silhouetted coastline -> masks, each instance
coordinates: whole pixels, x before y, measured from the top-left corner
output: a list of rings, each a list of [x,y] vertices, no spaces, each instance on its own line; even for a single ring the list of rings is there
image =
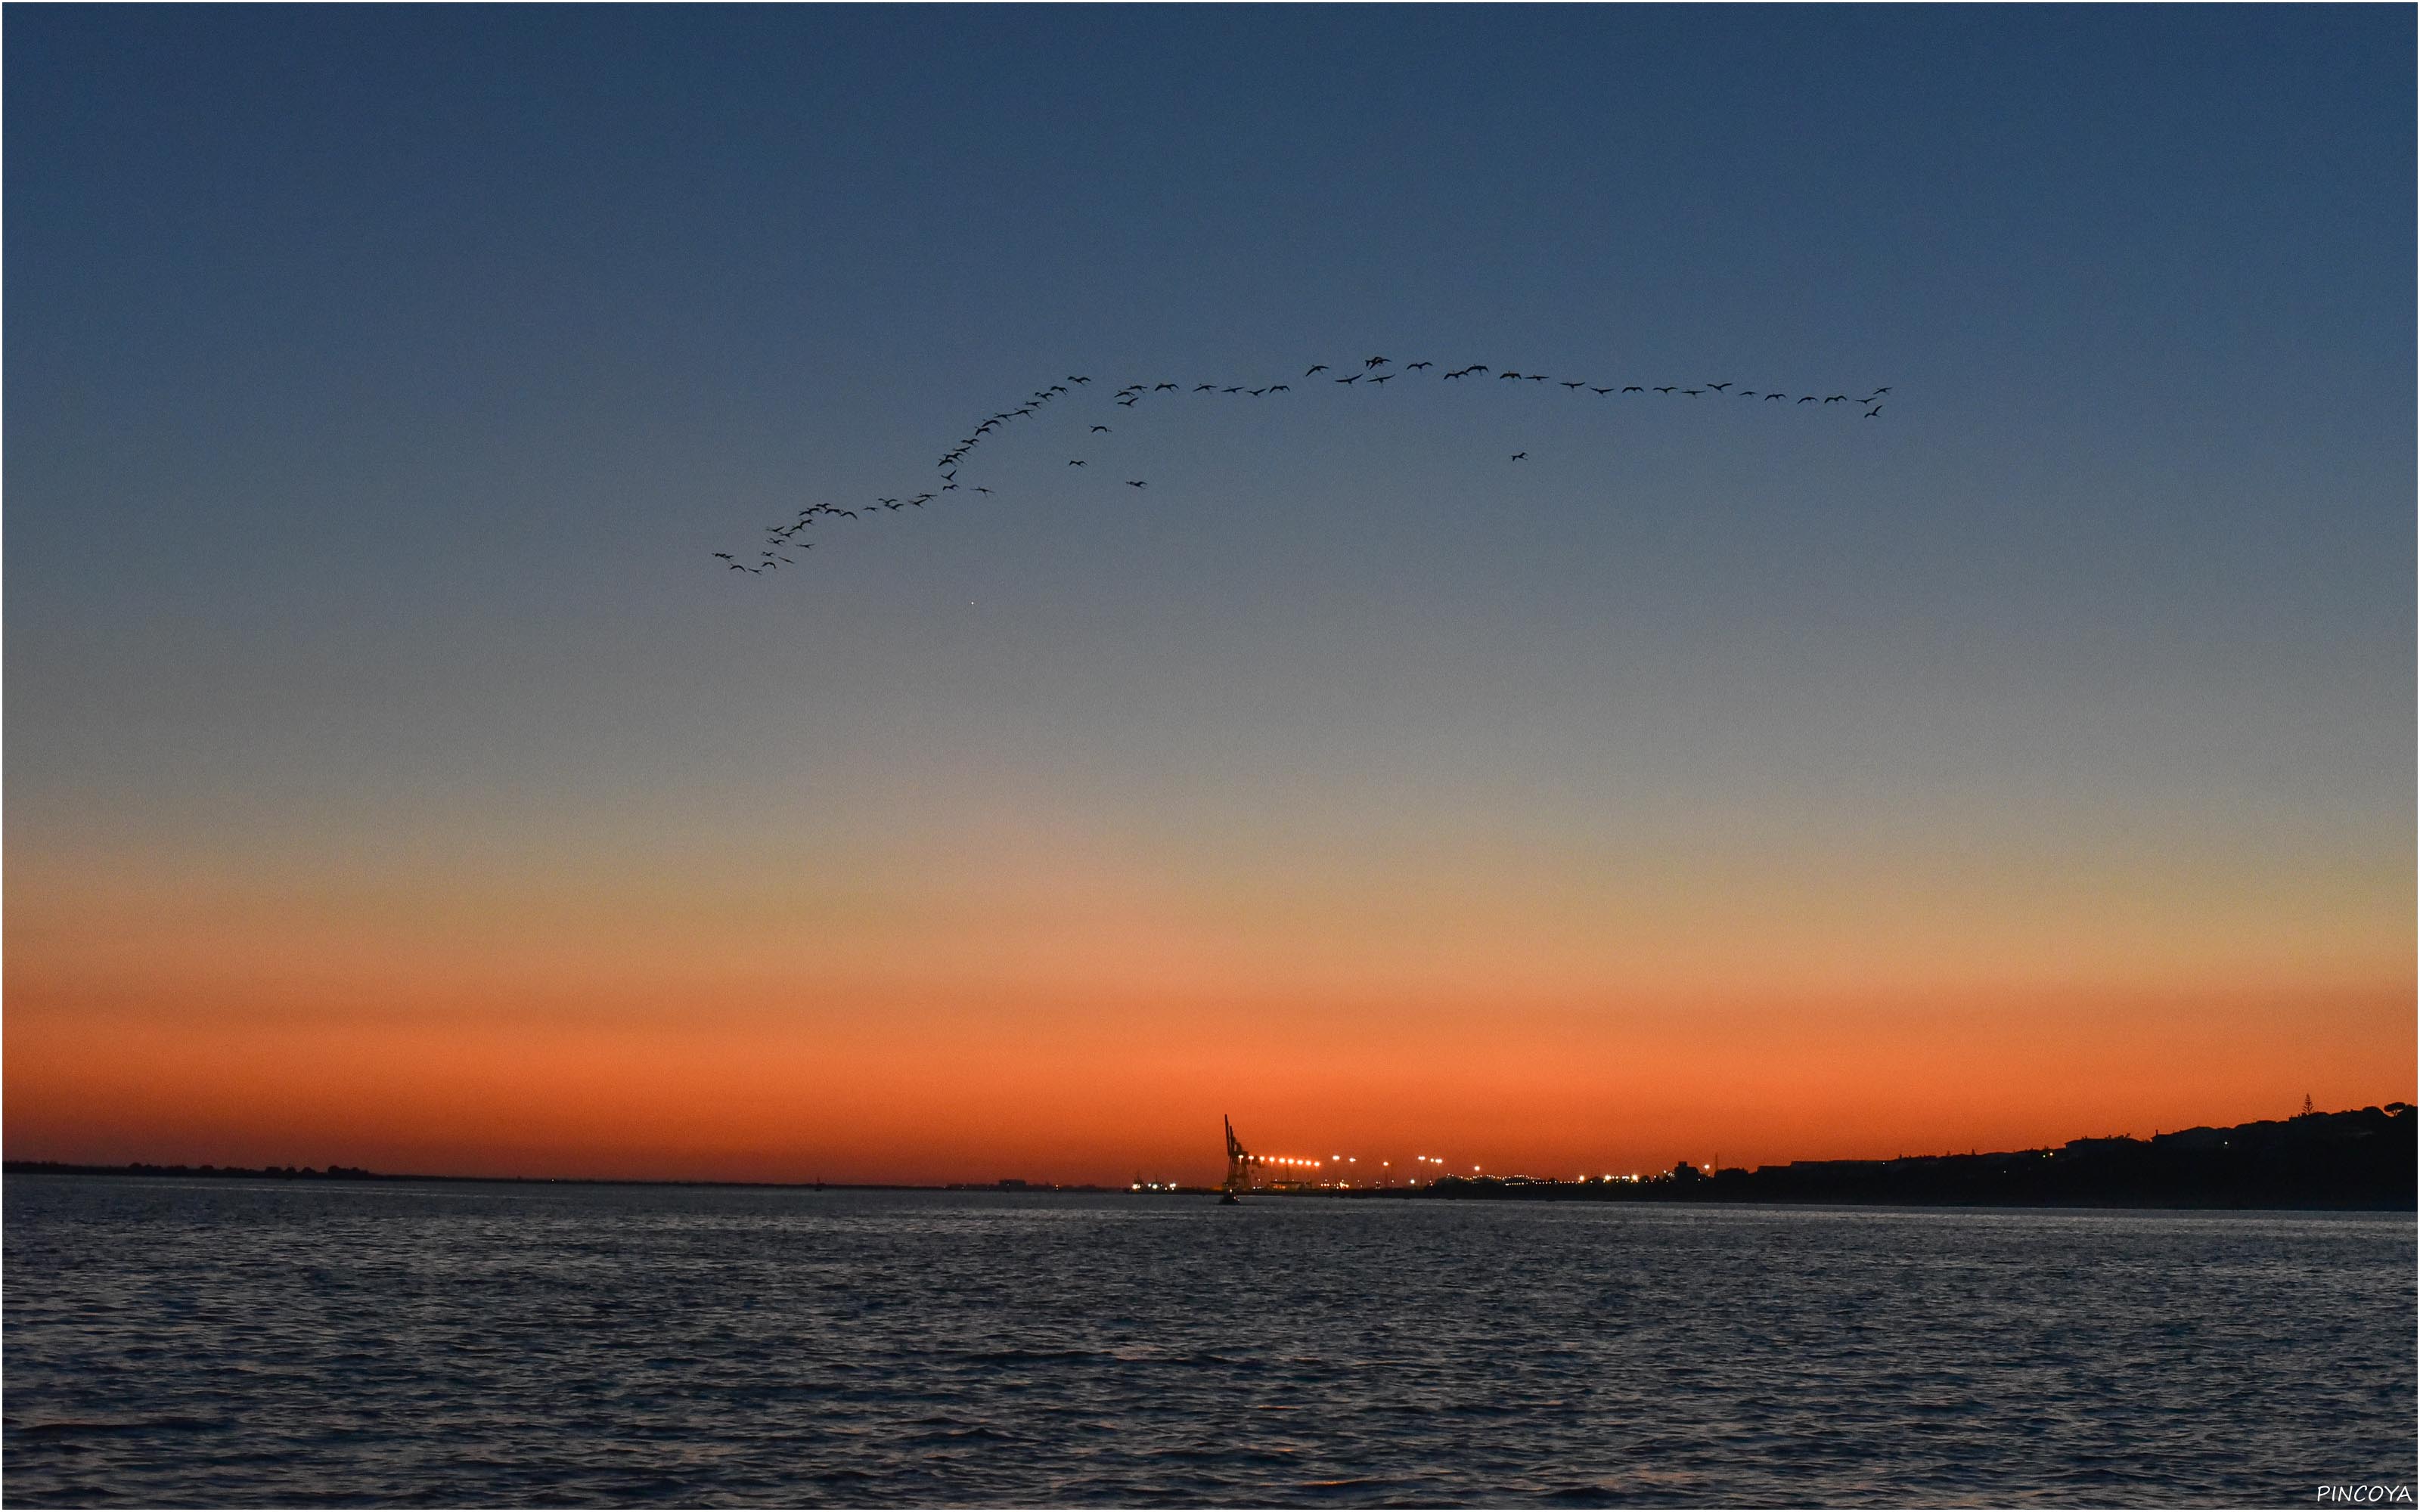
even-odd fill
[[[2125,1136],[2079,1138],[2055,1149],[1862,1160],[1825,1160],[1711,1171],[1682,1162],[1668,1171],[1635,1180],[1542,1180],[1521,1176],[1441,1179],[1417,1195],[1444,1199],[1714,1201],[1742,1203],[2413,1210],[2419,1179],[2413,1108],[2398,1103],[2355,1110],[2162,1133],[2147,1140]]]
[[[1262,1187],[1254,1196],[1457,1200],[1714,1202],[1914,1206],[1925,1205],[2412,1210],[2420,1188],[2420,1126],[2410,1104],[2395,1103],[2354,1110],[2161,1133],[2147,1140],[2121,1136],[2079,1138],[2054,1149],[1860,1160],[1823,1160],[1711,1171],[1685,1162],[1652,1175],[1576,1180],[1513,1175],[1446,1176],[1421,1187]],[[1121,1193],[1123,1188],[1016,1180],[925,1186],[905,1183],[777,1182],[396,1174],[342,1165],[247,1167],[137,1163],[118,1165],[9,1159],[6,1173],[30,1175],[336,1181],[462,1181],[589,1186],[660,1186],[870,1191],[1004,1191],[1037,1195]],[[1217,1187],[1157,1187],[1157,1194],[1215,1195]]]

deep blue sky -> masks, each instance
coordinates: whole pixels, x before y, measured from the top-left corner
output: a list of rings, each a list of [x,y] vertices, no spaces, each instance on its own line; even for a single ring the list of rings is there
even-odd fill
[[[11,861],[229,877],[342,874],[374,890],[396,856],[541,889],[572,872],[782,873],[810,888],[1008,816],[1249,893],[1317,860],[1380,872],[1534,844],[1622,872],[1714,850],[1832,890],[1841,877],[1991,874],[1973,909],[1999,918],[2087,875],[2100,897],[2165,898],[2091,949],[2153,975],[2195,915],[2230,941],[2288,896],[2321,899],[2260,969],[2361,977],[2383,941],[2410,960],[2413,695],[2413,12],[2404,8],[11,8],[7,15],[7,654]],[[827,528],[809,565],[756,580],[716,566],[802,504],[930,487],[933,455],[980,417],[1075,371],[1097,382],[1295,379],[1289,400],[1172,402],[1096,442],[1063,412],[982,454],[994,500]],[[1375,396],[1298,378],[1372,353],[1611,380],[1895,393],[1882,419],[1404,381]]]

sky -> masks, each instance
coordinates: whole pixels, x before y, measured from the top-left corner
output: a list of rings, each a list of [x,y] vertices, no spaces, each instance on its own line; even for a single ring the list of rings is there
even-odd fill
[[[864,1181],[1216,1180],[1223,1114],[1256,1149],[1563,1174],[2028,1146],[2414,1096],[2414,15],[2409,8],[8,8],[5,32],[5,1143],[11,1158],[362,1165],[396,1171]],[[1073,374],[1094,379],[979,447],[931,506],[820,521],[794,565],[734,575],[770,522],[939,487],[935,458],[982,420]],[[1436,378],[1466,363],[1622,384],[1888,394],[1883,411]],[[1378,355],[1438,364],[1377,391],[1328,382]],[[1183,389],[1120,411],[1108,392],[1136,380]],[[1285,395],[1192,394],[1200,382],[1291,385]]]

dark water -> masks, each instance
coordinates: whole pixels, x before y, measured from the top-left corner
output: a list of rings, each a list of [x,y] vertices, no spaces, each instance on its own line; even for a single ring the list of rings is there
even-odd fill
[[[12,1178],[6,1182],[5,1493],[10,1504],[2310,1504],[2319,1482],[2414,1478],[2414,1220],[2412,1216],[1765,1210],[1264,1199],[1228,1210],[1201,1198],[879,1195],[460,1185],[339,1185]]]

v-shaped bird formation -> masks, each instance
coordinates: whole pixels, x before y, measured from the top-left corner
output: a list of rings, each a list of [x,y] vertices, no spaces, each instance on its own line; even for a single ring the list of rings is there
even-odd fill
[[[1438,373],[1431,360],[1399,364],[1387,356],[1374,354],[1343,374],[1320,362],[1310,364],[1298,379],[1243,383],[1199,382],[1187,387],[1172,381],[1138,382],[1095,393],[1092,376],[1072,374],[1033,392],[1018,404],[985,416],[937,457],[938,487],[898,496],[882,496],[849,508],[825,501],[801,508],[794,519],[767,526],[764,542],[752,559],[730,550],[711,553],[731,571],[760,575],[792,565],[815,544],[808,533],[820,523],[879,517],[881,513],[939,504],[948,493],[992,497],[994,489],[963,482],[959,475],[981,449],[1062,401],[1092,400],[1125,411],[1191,396],[1267,398],[1295,395],[1293,384],[1323,378],[1335,388],[1378,393],[1389,382],[1409,377],[1440,383],[1486,379],[1490,382],[1558,386],[1574,398],[1585,392],[1601,399],[1650,401],[1675,397],[1752,400],[1760,406],[1782,402],[1791,412],[1813,405],[1810,413],[1853,415],[1867,420],[1878,419],[1893,389],[1880,385],[1860,397],[1849,393],[1796,394],[1728,380],[1685,387],[1678,384],[1597,383],[1590,378],[1567,379],[1474,363]],[[1110,423],[1090,423],[1082,440],[1116,431]],[[1090,457],[1068,457],[1067,468],[1086,468]],[[1146,490],[1149,479],[1125,479],[1126,486]],[[1529,459],[1525,451],[1510,455],[1508,465]]]

